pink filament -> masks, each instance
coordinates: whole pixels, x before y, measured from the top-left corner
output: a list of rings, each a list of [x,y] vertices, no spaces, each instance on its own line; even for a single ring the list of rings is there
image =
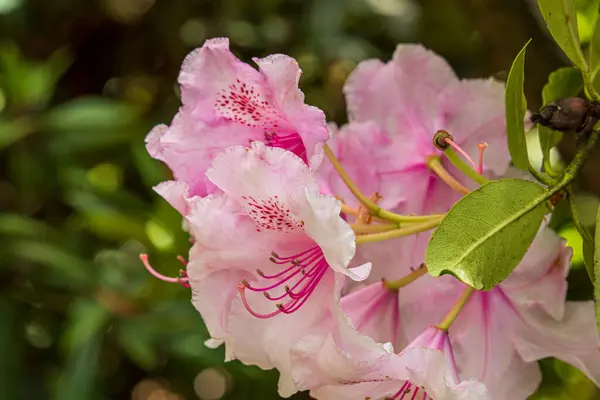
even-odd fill
[[[407,395],[408,397],[412,392],[411,400],[415,400],[418,393],[421,388],[422,396],[422,400],[426,400],[429,399],[433,400],[422,388],[417,387],[408,381],[405,381],[400,390],[393,395],[390,399],[397,400],[403,400],[408,399]]]
[[[258,286],[252,285],[245,280],[237,287],[243,303],[251,315],[260,318],[269,318],[281,313],[288,314],[295,312],[303,306],[314,291],[322,278],[329,268],[320,248],[316,246],[290,257],[281,257],[275,253],[272,253],[271,262],[278,265],[291,264],[290,266],[277,274],[267,275],[257,269],[258,276],[266,280],[276,281],[268,285]],[[262,292],[266,299],[270,301],[278,301],[287,298],[287,302],[276,303],[277,310],[267,314],[262,314],[253,310],[246,298],[246,289],[256,292]],[[283,287],[284,293],[277,296],[272,296],[267,292],[270,290]],[[295,278],[300,276],[291,287],[285,284]]]
[[[477,172],[481,175],[483,172],[483,156],[484,150],[488,147],[487,143],[482,143],[478,144],[478,165]]]
[[[460,154],[470,163],[474,170],[478,171],[478,167],[468,154],[457,144],[449,138],[445,138],[445,142],[449,145],[457,152]]]
[[[179,283],[183,286],[188,288],[190,287],[189,283],[189,279],[185,271],[181,271],[183,277],[174,278],[163,275],[158,272],[150,265],[148,255],[146,254],[140,254],[140,258],[147,270],[155,277],[162,281],[172,283]],[[187,262],[182,257],[178,257],[183,264],[187,266]]]

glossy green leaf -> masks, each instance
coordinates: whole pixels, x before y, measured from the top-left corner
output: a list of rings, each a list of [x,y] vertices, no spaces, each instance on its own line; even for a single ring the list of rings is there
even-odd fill
[[[595,274],[594,285],[594,297],[595,307],[596,321],[599,333],[600,333],[600,248],[600,210],[599,208],[596,220],[595,240],[594,263],[594,270]]]
[[[592,83],[593,86],[597,91],[600,90],[600,23],[600,18],[597,18],[592,35],[589,46],[589,65]]]
[[[588,67],[582,52],[578,33],[577,22],[577,17],[574,0],[538,0],[538,4],[543,17],[550,32],[556,42],[573,63],[583,71],[587,71]]]
[[[431,238],[426,252],[426,262],[429,273],[434,276],[449,273],[477,289],[489,290],[506,278],[518,264],[524,255],[537,232],[547,209],[544,202],[547,196],[542,186],[532,182],[516,179],[504,179],[489,182],[461,199],[449,212]]]
[[[571,67],[564,67],[556,70],[549,75],[548,82],[543,88],[542,93],[543,104],[545,105],[562,98],[577,96],[583,88],[583,79],[581,73],[577,68]],[[562,138],[563,134],[562,132],[552,130],[546,127],[538,126],[540,143],[544,159],[549,159],[550,149],[558,144]]]
[[[506,85],[505,97],[506,115],[506,125],[508,146],[513,163],[519,169],[527,171],[530,165],[528,156],[525,132],[524,129],[524,119],[527,108],[527,104],[523,90],[525,53],[528,42],[519,53],[515,59],[511,68]]]

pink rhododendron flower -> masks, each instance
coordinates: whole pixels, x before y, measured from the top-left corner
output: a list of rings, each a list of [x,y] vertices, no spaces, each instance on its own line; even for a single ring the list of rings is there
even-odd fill
[[[337,301],[344,275],[359,281],[367,277],[370,267],[369,263],[349,270],[348,265],[355,252],[354,232],[340,217],[340,201],[318,193],[316,181],[307,165],[293,153],[279,148],[267,147],[261,142],[253,142],[251,148],[232,146],[216,157],[206,174],[221,192],[203,198],[194,197],[187,218],[195,243],[191,251],[187,271],[193,294],[193,302],[203,317],[212,337],[225,342],[228,359],[237,358],[245,363],[257,365],[263,368],[277,368],[281,371],[280,394],[289,397],[296,389],[289,377],[289,347],[307,333],[310,327],[330,314],[332,307],[339,307]]]
[[[475,292],[468,301],[449,331],[462,376],[477,378],[485,384],[494,399],[502,400],[525,399],[535,391],[541,380],[541,374],[536,361],[546,357],[554,357],[580,368],[596,385],[600,384],[600,340],[595,326],[593,304],[589,302],[565,302],[566,290],[566,281],[571,251],[554,232],[547,228],[541,230],[525,257],[517,268],[504,282],[487,292]],[[401,328],[407,339],[414,337],[429,324],[441,321],[459,296],[465,285],[449,276],[434,279],[429,276],[424,276],[410,285],[401,289],[399,295]]]
[[[500,176],[508,169],[510,159],[505,140],[504,105],[504,85],[494,80],[459,80],[445,60],[419,45],[398,45],[391,62],[386,63],[376,60],[363,61],[349,77],[344,89],[348,106],[350,123],[334,133],[329,145],[361,189],[369,195],[376,191],[382,196],[381,206],[404,213],[424,213],[446,212],[461,196],[455,193],[426,166],[428,158],[442,154],[431,142],[436,131],[443,129],[453,135],[454,141],[473,157],[477,155],[479,142],[487,142],[490,149],[486,155],[484,171]],[[357,204],[340,179],[325,164],[322,187],[339,196],[352,205]],[[464,186],[473,187],[472,183],[441,156],[442,163]]]
[[[261,140],[270,146],[279,147],[291,151],[315,169],[322,160],[322,145],[329,137],[323,112],[317,108],[304,104],[304,96],[298,88],[298,82],[301,72],[296,61],[284,55],[273,55],[260,59],[255,58],[259,71],[242,62],[230,52],[228,38],[219,38],[206,41],[204,46],[191,53],[184,62],[179,76],[183,105],[170,126],[158,125],[147,137],[147,149],[152,156],[166,163],[172,170],[176,179],[187,183],[189,195],[205,195],[214,191],[214,185],[205,177],[205,172],[217,153],[234,144],[247,144],[251,141]]]
[[[338,312],[335,324],[336,328],[326,334],[306,336],[292,349],[292,358],[294,378],[299,388],[311,389],[310,394],[318,400],[373,399],[448,399],[489,399],[485,385],[475,380],[461,381],[448,335],[443,331],[433,326],[426,329],[418,336],[399,354],[394,354],[393,348],[389,343],[384,345],[376,343],[366,336],[360,335]]]

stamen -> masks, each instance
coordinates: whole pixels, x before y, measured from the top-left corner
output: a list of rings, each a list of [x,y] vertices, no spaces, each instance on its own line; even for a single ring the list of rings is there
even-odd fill
[[[410,381],[405,381],[400,390],[393,395],[390,399],[393,400],[408,400],[411,394],[410,400],[415,400],[418,394],[421,393],[421,399],[425,400],[429,399],[434,400],[425,392],[424,388],[413,385]]]
[[[184,258],[183,257],[178,255],[177,257],[176,257],[178,261],[182,264],[187,267],[188,263],[188,261]]]
[[[478,146],[478,163],[477,172],[481,175],[483,172],[483,156],[484,150],[488,147],[487,143],[479,143]]]
[[[321,250],[317,245],[294,255],[282,257],[273,252],[270,260],[277,265],[288,265],[288,267],[277,273],[269,275],[258,269],[257,274],[262,278],[276,282],[266,285],[251,284],[244,278],[238,288],[243,296],[242,301],[251,314],[260,318],[269,318],[280,313],[291,314],[302,307],[317,287],[320,281],[329,268]],[[268,314],[258,313],[251,309],[245,295],[245,289],[262,293],[265,298],[276,303],[277,310]],[[281,294],[271,295],[270,291],[279,287]]]
[[[184,271],[180,269],[180,275],[182,272],[182,276],[176,278],[168,277],[159,273],[151,266],[149,262],[149,258],[147,254],[140,254],[140,258],[147,270],[155,277],[162,281],[172,283],[179,283],[186,287],[190,287],[188,283],[189,279]],[[187,262],[184,263],[187,264]]]
[[[249,313],[254,316],[258,318],[265,319],[270,318],[281,313],[281,311],[277,310],[271,313],[267,314],[263,314],[257,313],[254,311],[252,309],[249,305],[246,298],[245,292],[246,286],[242,284],[238,284],[238,291],[240,295],[242,302]]]
[[[449,145],[457,152],[460,154],[470,163],[474,170],[478,171],[478,168],[474,161],[471,158],[461,147],[452,140],[448,138],[445,138],[445,142]]]

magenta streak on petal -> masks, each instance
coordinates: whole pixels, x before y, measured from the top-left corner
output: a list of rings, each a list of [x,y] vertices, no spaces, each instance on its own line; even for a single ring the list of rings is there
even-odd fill
[[[252,285],[243,279],[240,291],[244,305],[252,315],[261,318],[268,318],[281,313],[289,314],[294,312],[301,308],[306,302],[314,291],[325,274],[330,269],[325,259],[321,250],[318,245],[292,256],[281,257],[275,253],[272,253],[271,261],[276,265],[283,265],[287,264],[291,265],[282,272],[271,275],[266,275],[259,270],[257,270],[258,275],[265,280],[275,282],[261,287]],[[278,301],[288,297],[287,303],[276,303],[277,311],[267,314],[261,314],[253,311],[245,296],[245,288],[255,292],[262,292],[268,301]],[[275,296],[271,296],[268,291],[277,288],[281,288],[285,293]],[[301,277],[290,287],[286,283],[299,276],[301,273]]]
[[[286,134],[274,132],[265,133],[265,142],[268,146],[282,148],[289,151],[293,153],[303,160],[306,164],[308,162],[306,149],[299,134],[295,132],[286,135]]]
[[[481,374],[481,380],[485,380],[487,372],[487,368],[488,362],[490,358],[490,346],[491,342],[490,333],[491,335],[490,318],[491,313],[488,296],[490,292],[486,293],[484,292],[476,293],[480,298],[484,336],[484,347],[483,351],[484,353],[484,361],[483,368]]]
[[[404,397],[404,393],[406,389],[408,389],[411,385],[409,381],[405,381],[403,385],[401,387],[399,391],[395,393],[392,397],[392,399],[395,399],[402,398],[398,396],[400,396]]]
[[[388,170],[378,171],[378,176],[382,176],[389,175],[407,173],[412,172],[416,172],[420,170],[423,170],[427,168],[425,162],[420,162],[408,166],[404,168],[400,169],[396,169]]]
[[[367,307],[362,314],[360,319],[355,323],[355,328],[360,332],[363,326],[367,321],[370,317],[377,313],[378,308],[384,303],[386,299],[387,293],[384,293],[379,295],[376,299],[368,304]],[[387,289],[381,288],[382,291]]]

